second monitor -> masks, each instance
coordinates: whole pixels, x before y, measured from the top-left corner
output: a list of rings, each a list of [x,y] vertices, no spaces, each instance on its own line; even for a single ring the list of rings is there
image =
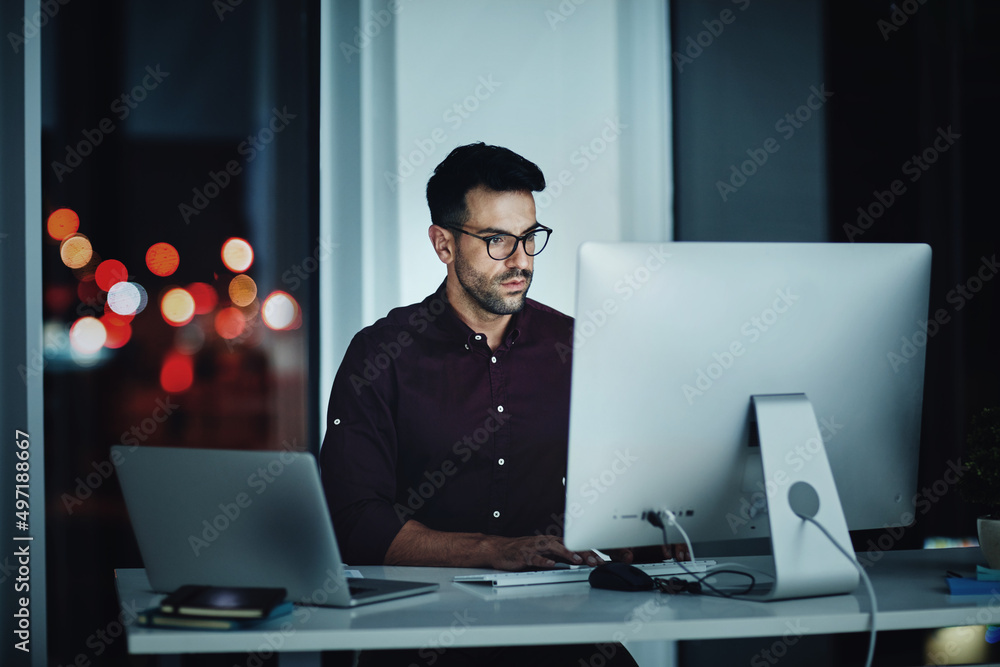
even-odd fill
[[[625,547],[659,543],[662,532],[646,520],[646,512],[670,510],[695,542],[772,536],[776,563],[808,561],[831,546],[815,536],[789,509],[788,490],[802,480],[819,493],[819,516],[849,549],[847,531],[905,524],[913,521],[921,417],[931,251],[924,244],[632,243],[586,243],[580,248],[572,384],[565,540],[570,549]],[[785,591],[784,597],[838,592],[821,583]],[[852,588],[857,579],[852,566],[838,586]]]

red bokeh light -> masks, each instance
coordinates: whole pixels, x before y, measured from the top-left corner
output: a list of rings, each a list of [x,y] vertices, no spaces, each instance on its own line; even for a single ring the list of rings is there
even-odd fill
[[[178,352],[170,352],[165,359],[160,374],[160,383],[163,390],[172,393],[181,393],[187,390],[192,386],[194,378],[194,366],[192,357]]]
[[[127,269],[123,263],[117,260],[111,259],[103,261],[99,264],[94,274],[97,285],[101,290],[108,291],[115,284],[119,282],[123,282],[128,280],[128,273]]]
[[[202,282],[196,282],[188,285],[186,289],[191,295],[195,302],[195,314],[206,314],[211,312],[216,306],[218,302],[218,297],[214,288],[206,283]]]
[[[65,310],[71,306],[75,299],[73,286],[65,284],[58,285],[49,285],[45,287],[43,295],[43,300],[45,308],[54,313],[59,313]]]
[[[219,311],[215,318],[215,329],[219,336],[225,339],[230,340],[237,338],[243,333],[246,325],[246,321],[242,312],[236,308],[228,307]]]
[[[132,331],[130,324],[122,319],[122,317],[112,312],[111,315],[104,315],[100,319],[106,330],[107,336],[104,346],[111,349],[119,349],[131,339]]]
[[[77,284],[76,292],[79,299],[84,305],[92,306],[97,302],[101,289],[91,277],[86,277]]]

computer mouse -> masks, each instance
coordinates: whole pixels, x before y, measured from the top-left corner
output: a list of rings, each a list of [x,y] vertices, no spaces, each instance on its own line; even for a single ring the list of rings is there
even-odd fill
[[[637,591],[652,590],[655,585],[653,579],[646,573],[640,569],[628,564],[619,562],[609,562],[594,568],[588,577],[591,587],[613,590],[626,591]]]

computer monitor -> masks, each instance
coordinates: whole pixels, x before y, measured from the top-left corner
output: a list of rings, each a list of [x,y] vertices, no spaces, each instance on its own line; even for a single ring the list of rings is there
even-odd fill
[[[924,244],[652,243],[583,243],[579,252],[573,355],[565,541],[570,549],[629,547],[661,543],[662,532],[646,520],[650,511],[670,510],[695,543],[770,536],[777,572],[771,597],[796,597],[847,592],[857,586],[857,571],[817,530],[798,517],[788,490],[810,487],[819,498],[817,517],[849,551],[849,531],[905,524],[913,521],[921,418],[931,250]]]

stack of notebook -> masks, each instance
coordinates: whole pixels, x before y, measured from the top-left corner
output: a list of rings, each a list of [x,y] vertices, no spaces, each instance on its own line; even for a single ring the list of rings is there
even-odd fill
[[[219,587],[186,585],[179,588],[164,599],[159,606],[140,613],[137,620],[138,624],[153,627],[164,627],[227,630],[243,628],[291,613],[294,604],[287,600],[285,588]]]

